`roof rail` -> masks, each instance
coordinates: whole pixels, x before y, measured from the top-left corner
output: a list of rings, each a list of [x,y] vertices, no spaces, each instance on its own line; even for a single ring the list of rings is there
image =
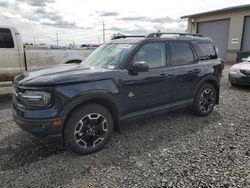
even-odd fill
[[[155,33],[152,33],[146,36],[146,38],[154,38],[158,37],[159,38],[163,35],[172,35],[187,36],[192,36],[203,37],[203,36],[198,34],[184,33],[164,33],[159,32]]]
[[[123,35],[119,35],[121,36],[116,36],[111,39],[112,40],[124,38],[136,38],[141,37],[145,38],[147,36],[143,35],[128,35],[130,36]]]

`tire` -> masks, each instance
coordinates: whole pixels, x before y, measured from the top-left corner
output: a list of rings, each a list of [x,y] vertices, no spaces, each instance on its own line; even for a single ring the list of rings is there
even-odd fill
[[[63,134],[66,148],[73,152],[81,155],[85,155],[93,153],[101,150],[108,141],[112,133],[114,128],[112,115],[110,113],[107,109],[100,105],[91,103],[79,107],[72,112],[70,116],[65,125],[64,132]]]
[[[201,116],[205,116],[211,113],[212,112],[216,102],[217,96],[216,90],[215,89],[213,85],[209,84],[203,84],[205,85],[201,86],[197,93],[193,106],[193,111],[196,115]]]

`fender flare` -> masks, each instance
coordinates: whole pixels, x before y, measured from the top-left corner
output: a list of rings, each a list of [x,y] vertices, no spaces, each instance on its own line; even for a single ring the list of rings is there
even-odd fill
[[[75,98],[71,103],[67,104],[59,116],[64,117],[64,120],[66,120],[69,114],[78,106],[86,102],[93,100],[105,100],[107,101],[115,107],[116,112],[115,113],[117,114],[110,114],[115,118],[114,120],[117,124],[118,128],[117,126],[118,131],[120,128],[120,105],[118,101],[110,94],[109,95],[108,91],[89,91],[91,92],[86,92]]]
[[[216,104],[219,104],[220,87],[220,83],[217,77],[213,75],[207,75],[201,79],[197,85],[197,87],[195,89],[195,96],[196,96],[199,89],[202,85],[203,84],[206,82],[206,83],[210,83],[214,84],[215,82],[216,86],[216,89],[215,87],[217,94]]]

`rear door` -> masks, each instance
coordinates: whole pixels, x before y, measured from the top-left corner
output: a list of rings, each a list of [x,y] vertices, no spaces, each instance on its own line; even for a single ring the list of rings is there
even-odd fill
[[[189,43],[190,42],[182,41],[170,41],[169,44],[171,51],[171,62],[173,70],[173,73],[175,77],[173,81],[173,98],[172,103],[179,102],[187,102],[193,98],[195,90],[195,87],[198,81],[198,77],[201,70],[198,65],[198,59],[195,54]]]

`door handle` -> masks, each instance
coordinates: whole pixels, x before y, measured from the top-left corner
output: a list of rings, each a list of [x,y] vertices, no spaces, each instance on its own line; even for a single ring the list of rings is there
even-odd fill
[[[197,73],[201,72],[201,69],[194,69],[194,72]]]
[[[176,76],[172,74],[167,74],[167,75],[164,73],[162,73],[162,75],[161,73],[159,77],[162,78],[174,78]]]
[[[195,69],[191,71],[188,72],[191,73],[200,73],[201,71],[201,69]]]
[[[161,78],[165,78],[166,77],[165,73],[161,73],[159,77]]]

